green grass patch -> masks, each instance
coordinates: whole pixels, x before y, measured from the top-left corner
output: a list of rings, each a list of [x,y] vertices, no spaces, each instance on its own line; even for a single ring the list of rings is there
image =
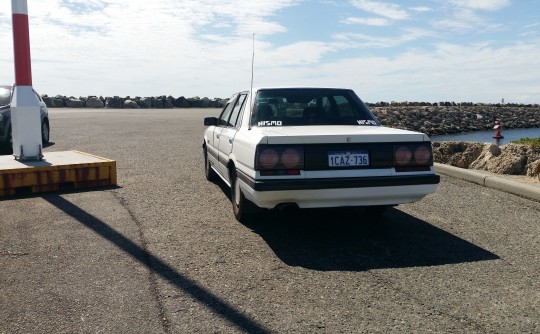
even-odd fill
[[[527,138],[522,138],[518,140],[512,141],[512,143],[527,145],[534,149],[539,149],[540,147],[540,138],[531,138],[525,137]]]

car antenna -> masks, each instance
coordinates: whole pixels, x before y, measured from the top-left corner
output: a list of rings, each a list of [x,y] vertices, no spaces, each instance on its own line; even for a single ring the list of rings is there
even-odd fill
[[[252,59],[251,76],[250,95],[249,105],[250,107],[250,113],[248,130],[251,130],[251,122],[253,110],[253,98],[252,100],[253,94],[253,87],[254,73],[254,69],[255,43],[255,33],[253,33],[252,38]]]

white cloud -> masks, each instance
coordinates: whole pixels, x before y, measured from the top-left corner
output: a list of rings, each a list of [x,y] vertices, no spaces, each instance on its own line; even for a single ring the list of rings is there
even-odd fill
[[[408,28],[402,30],[400,35],[387,37],[375,36],[357,33],[344,33],[333,36],[335,39],[341,41],[346,41],[349,48],[387,48],[394,47],[423,38],[435,35],[432,31],[423,29],[413,28]]]
[[[498,29],[502,26],[498,23],[492,23],[488,20],[471,9],[465,8],[457,8],[448,18],[435,18],[430,21],[433,26],[440,29],[445,29],[462,32],[473,31],[477,32],[482,31],[493,31]]]
[[[419,6],[417,7],[410,7],[409,9],[413,11],[420,12],[427,12],[431,11],[431,8],[426,6]]]
[[[350,17],[342,21],[343,23],[348,24],[362,24],[372,26],[386,26],[390,24],[389,20],[388,20],[384,18],[366,18]]]
[[[406,10],[402,10],[400,6],[395,4],[377,1],[363,0],[351,0],[351,4],[357,8],[367,12],[375,14],[394,20],[403,20],[408,18],[409,16]]]
[[[477,9],[482,10],[486,10],[491,11],[500,9],[510,5],[512,0],[451,0],[449,1],[457,6],[471,9],[475,10]]]

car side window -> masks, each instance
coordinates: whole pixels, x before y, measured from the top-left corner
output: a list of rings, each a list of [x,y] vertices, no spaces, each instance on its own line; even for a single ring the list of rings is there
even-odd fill
[[[229,126],[233,127],[237,127],[240,121],[240,112],[243,108],[246,100],[247,94],[241,94],[237,100],[232,112],[229,123]]]
[[[230,99],[230,100],[223,110],[219,118],[218,126],[228,126],[228,122],[233,108],[237,99],[238,98],[234,97]]]

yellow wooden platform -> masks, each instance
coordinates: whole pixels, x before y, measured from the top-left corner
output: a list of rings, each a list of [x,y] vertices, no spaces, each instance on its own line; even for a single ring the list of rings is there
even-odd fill
[[[0,196],[20,195],[71,189],[81,189],[117,185],[116,161],[77,151],[64,151],[60,152],[45,152],[42,161],[18,161],[12,156],[0,156]]]

